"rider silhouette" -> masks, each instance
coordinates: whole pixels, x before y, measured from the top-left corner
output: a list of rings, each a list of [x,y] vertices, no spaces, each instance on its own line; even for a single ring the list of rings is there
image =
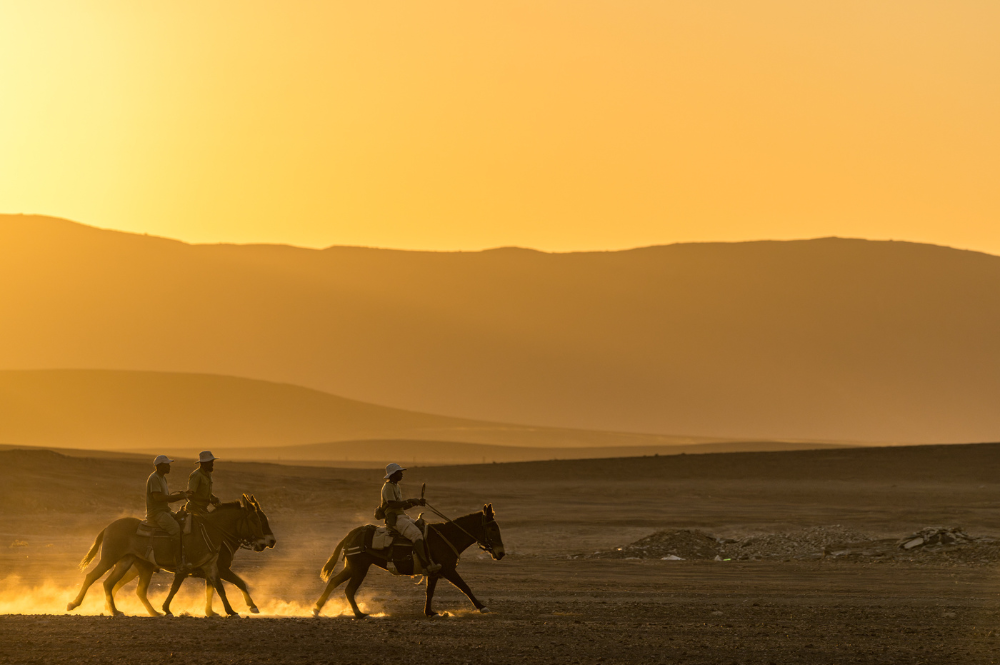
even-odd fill
[[[170,473],[170,466],[173,461],[164,455],[159,455],[154,460],[155,470],[146,480],[146,523],[157,526],[168,532],[174,545],[175,557],[175,562],[179,568],[184,568],[183,554],[181,546],[181,527],[170,511],[169,504],[189,498],[189,492],[180,492],[170,493],[165,475]]]
[[[391,463],[386,466],[385,482],[381,491],[381,506],[385,514],[385,522],[388,527],[395,530],[413,543],[414,553],[420,561],[427,574],[433,574],[441,570],[441,565],[430,561],[429,553],[426,549],[422,532],[410,517],[406,515],[405,510],[414,506],[427,504],[424,499],[415,499],[403,500],[401,490],[398,484],[402,477],[405,469],[396,463]]]

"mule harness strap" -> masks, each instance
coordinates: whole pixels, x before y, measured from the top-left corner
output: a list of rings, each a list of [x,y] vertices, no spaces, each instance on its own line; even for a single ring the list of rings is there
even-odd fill
[[[476,542],[479,547],[485,551],[490,551],[487,547],[480,539],[476,537],[456,522],[448,517],[431,505],[425,502],[425,506],[431,510],[435,514],[448,522],[453,524]],[[445,539],[452,548],[455,549],[453,545]]]
[[[433,525],[428,525],[430,529],[440,537],[451,549],[455,553],[456,557],[456,564],[460,557],[460,553],[450,540],[449,540]]]
[[[251,549],[247,538],[241,538],[210,522],[203,517],[200,521],[201,524],[210,526],[237,544],[240,549]],[[245,511],[241,517],[241,521],[248,522],[249,518]],[[223,539],[223,543],[227,542]]]

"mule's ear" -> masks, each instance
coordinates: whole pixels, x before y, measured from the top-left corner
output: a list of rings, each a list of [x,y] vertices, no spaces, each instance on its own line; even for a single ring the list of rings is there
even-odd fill
[[[258,505],[258,503],[254,495],[251,494],[250,496],[250,500],[253,505]]]

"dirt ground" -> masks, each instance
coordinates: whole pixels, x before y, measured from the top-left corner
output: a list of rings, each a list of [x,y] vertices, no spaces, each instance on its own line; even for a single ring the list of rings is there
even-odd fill
[[[428,621],[421,614],[423,587],[414,580],[373,570],[358,596],[374,617],[359,622],[343,614],[343,595],[336,593],[320,619],[309,618],[309,609],[323,587],[317,571],[349,526],[369,520],[381,474],[361,469],[296,468],[257,464],[218,464],[216,487],[222,497],[253,490],[270,515],[279,543],[272,552],[239,554],[234,569],[247,579],[263,614],[251,617],[235,589],[229,595],[243,619],[205,619],[200,583],[188,581],[175,607],[191,615],[162,620],[142,616],[129,586],[119,596],[128,618],[105,618],[100,583],[71,617],[63,613],[82,576],[75,566],[103,525],[122,514],[137,514],[146,467],[138,463],[0,451],[0,663],[376,663],[390,658],[407,663],[989,663],[1000,659],[1000,577],[991,559],[906,554],[884,563],[872,558],[817,556],[720,561],[580,557],[625,546],[664,529],[696,529],[720,538],[770,542],[771,534],[842,530],[889,541],[931,525],[958,526],[979,539],[1000,537],[999,486],[992,478],[1000,460],[1000,445],[709,455],[605,461],[554,462],[412,469],[403,483],[409,496],[427,481],[430,502],[454,516],[493,502],[509,555],[497,563],[475,550],[465,552],[459,570],[492,614],[478,614],[452,586],[439,585],[434,608],[452,616]],[[157,605],[170,578],[157,574],[150,596]]]

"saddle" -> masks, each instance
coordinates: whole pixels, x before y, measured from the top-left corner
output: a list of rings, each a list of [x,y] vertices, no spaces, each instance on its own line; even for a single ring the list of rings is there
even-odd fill
[[[383,550],[397,545],[406,546],[412,546],[411,542],[400,534],[394,527],[368,525],[374,527],[370,532],[370,542],[366,542],[366,546],[370,549],[375,550]],[[427,536],[427,528],[426,521],[422,516],[413,522],[418,527],[426,539]],[[369,541],[369,534],[366,532],[366,541]]]
[[[410,576],[424,574],[419,560],[413,553],[413,544],[394,529],[386,526],[368,525],[365,530],[363,544],[347,549],[345,553],[348,556],[365,552],[386,561],[388,571],[395,575],[405,575]],[[427,538],[427,525],[425,520],[421,517],[413,522]]]
[[[138,524],[135,534],[137,538],[146,538],[145,549],[142,557],[159,568],[161,562],[171,565],[175,564],[174,557],[175,553],[170,534],[165,530],[144,520]],[[182,534],[190,534],[192,530],[193,515],[181,511],[172,515],[182,528]]]
[[[170,537],[168,532],[156,525],[148,522],[144,519],[138,525],[135,535],[139,537]],[[191,522],[190,515],[180,510],[178,513],[172,515],[182,528],[184,534],[191,533]]]

